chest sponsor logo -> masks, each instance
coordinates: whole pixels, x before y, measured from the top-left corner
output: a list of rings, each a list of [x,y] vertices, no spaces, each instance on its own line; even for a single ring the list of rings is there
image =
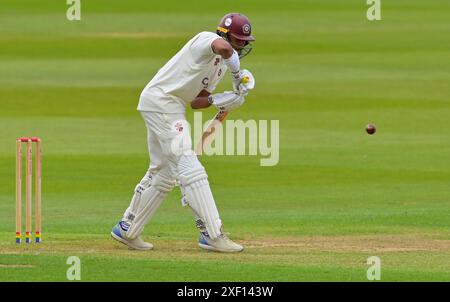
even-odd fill
[[[207,88],[209,84],[209,79],[210,78],[206,77],[205,78],[204,77],[202,81],[203,87],[203,88]]]

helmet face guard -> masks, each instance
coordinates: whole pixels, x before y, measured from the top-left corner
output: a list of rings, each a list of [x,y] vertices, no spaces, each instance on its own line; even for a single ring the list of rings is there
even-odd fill
[[[240,59],[241,59],[247,55],[252,51],[253,47],[254,46],[247,41],[244,47],[242,49],[238,50],[237,51],[238,54]]]

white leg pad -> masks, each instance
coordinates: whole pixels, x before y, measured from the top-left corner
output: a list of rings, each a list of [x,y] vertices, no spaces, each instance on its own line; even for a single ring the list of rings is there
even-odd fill
[[[151,171],[148,171],[137,186],[135,188],[135,192],[132,198],[131,202],[129,206],[125,212],[122,220],[126,222],[127,223],[131,223],[131,221],[133,221],[140,206],[141,201],[142,197],[142,193],[151,186],[152,180],[152,176],[150,172]]]
[[[196,154],[190,155],[182,155],[178,164],[179,172],[179,179],[186,197],[186,201],[193,211],[195,216],[201,219],[205,226],[209,236],[213,239],[217,237],[221,234],[221,229],[222,225],[216,205],[207,179],[207,175],[205,170],[198,160]]]
[[[166,176],[163,169],[154,176],[152,181],[152,185],[146,189],[142,193],[139,204],[136,208],[134,219],[130,220],[130,225],[126,234],[127,238],[133,239],[139,236],[142,232],[145,226],[156,211],[159,207],[166,196],[172,189],[176,181]]]

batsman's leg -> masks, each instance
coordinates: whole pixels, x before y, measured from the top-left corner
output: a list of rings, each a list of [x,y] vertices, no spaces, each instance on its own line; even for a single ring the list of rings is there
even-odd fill
[[[163,169],[151,178],[150,185],[141,193],[135,194],[137,199],[132,201],[132,203],[125,214],[127,216],[115,226],[111,234],[113,238],[127,245],[131,248],[138,249],[150,249],[149,244],[142,241],[139,236],[143,232],[144,228],[161,204],[167,195],[172,189],[175,184],[175,180],[170,172],[167,171],[170,169]]]
[[[135,191],[130,204],[123,216],[123,218],[112,230],[111,235],[113,238],[127,245],[131,248],[144,250],[153,248],[152,244],[141,241],[140,236],[145,226],[161,204],[168,192],[172,189],[174,181],[173,180],[175,173],[167,167],[168,162],[164,157],[164,153],[161,147],[160,138],[160,127],[164,127],[163,122],[158,114],[142,113],[147,129],[147,136],[149,152],[151,160],[149,169],[139,184],[135,187]]]
[[[223,252],[239,252],[243,250],[243,246],[235,243],[228,238],[222,231],[222,223],[210,188],[205,169],[198,160],[197,156],[193,152],[189,154],[187,152],[180,157],[178,165],[180,183],[184,194],[184,202],[190,206],[196,218],[196,222],[201,232],[199,242],[199,246],[204,249]]]

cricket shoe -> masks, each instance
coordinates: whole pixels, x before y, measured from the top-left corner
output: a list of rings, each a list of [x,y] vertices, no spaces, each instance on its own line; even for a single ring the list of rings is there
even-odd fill
[[[212,240],[207,233],[201,231],[199,241],[199,247],[203,249],[220,252],[228,252],[230,253],[243,251],[244,247],[236,243],[231,240],[223,233],[216,238]]]
[[[112,238],[126,245],[131,249],[138,250],[149,250],[153,249],[153,245],[149,243],[145,242],[139,237],[132,239],[126,237],[126,231],[124,228],[124,223],[126,226],[126,222],[121,221],[112,229],[111,236]]]

